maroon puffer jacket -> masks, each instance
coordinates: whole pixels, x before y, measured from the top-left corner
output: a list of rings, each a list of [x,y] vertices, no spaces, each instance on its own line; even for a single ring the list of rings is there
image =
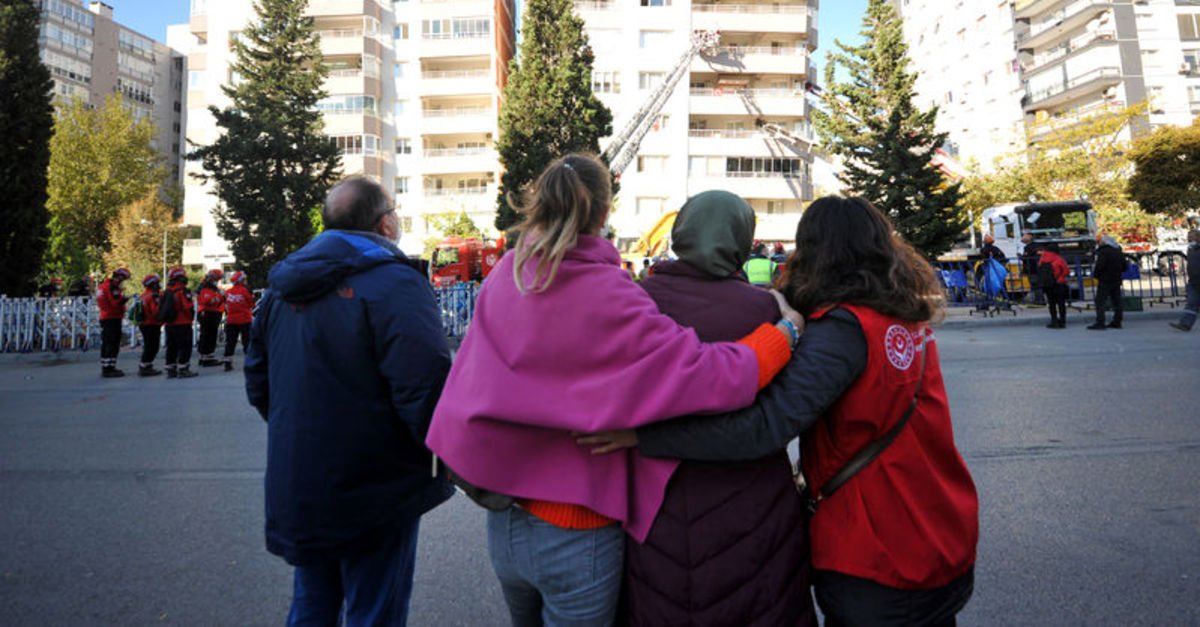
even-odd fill
[[[621,623],[629,625],[661,625],[816,626],[816,619],[810,589],[808,534],[802,515],[802,502],[794,486],[785,451],[761,460],[735,464],[683,462],[668,486],[665,500],[645,545],[627,539]],[[738,278],[716,279],[683,262],[664,262],[655,267],[654,274],[642,284],[663,312],[685,326],[693,327],[704,342],[736,341],[764,322],[774,322],[780,317],[772,296]]]

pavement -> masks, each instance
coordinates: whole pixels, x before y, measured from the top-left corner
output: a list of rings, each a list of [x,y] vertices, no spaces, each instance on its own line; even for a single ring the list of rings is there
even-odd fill
[[[936,335],[955,425],[955,438],[976,482],[981,502],[981,531],[975,595],[959,619],[963,625],[1200,625],[1200,424],[1200,332],[1179,333],[1164,323],[1179,312],[1157,308],[1128,315],[1125,330],[1086,332],[1091,315],[1070,312],[1066,331],[1042,329],[1044,310],[985,318],[952,314]],[[245,403],[241,373],[202,368],[196,380],[100,379],[96,352],[53,356],[7,355],[0,363],[0,625],[277,625],[284,621],[291,593],[291,570],[263,548],[262,477],[266,442],[264,424]],[[505,626],[507,615],[487,557],[483,512],[460,495],[422,519],[411,626]],[[120,365],[132,373],[137,358],[126,351]]]

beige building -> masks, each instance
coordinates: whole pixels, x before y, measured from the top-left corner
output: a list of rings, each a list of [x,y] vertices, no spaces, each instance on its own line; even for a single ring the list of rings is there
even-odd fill
[[[811,73],[810,57],[817,45],[817,0],[782,2],[739,0],[733,3],[685,0],[580,0],[576,3],[595,53],[593,89],[613,111],[615,128],[620,129],[688,48],[692,31],[719,31],[720,46],[691,60],[689,73],[668,100],[653,130],[645,137],[635,162],[622,174],[617,209],[611,220],[623,242],[633,241],[653,227],[664,213],[678,209],[689,196],[709,189],[725,189],[746,197],[757,213],[759,239],[793,241],[801,207],[813,197],[811,136],[804,85]],[[764,131],[766,124],[784,133]]]
[[[151,118],[159,131],[153,144],[163,154],[174,180],[180,181],[184,149],[182,145],[183,109],[183,57],[165,45],[116,23],[111,5],[93,1],[87,6],[74,0],[41,0],[39,47],[42,60],[52,73],[56,101],[79,98],[96,107],[102,106],[106,98],[117,93],[123,94],[125,104],[138,120]]]
[[[368,175],[394,194],[405,235],[400,245],[409,253],[420,253],[425,238],[437,235],[433,217],[463,210],[481,227],[492,231],[499,167],[495,149],[500,89],[514,45],[512,0],[412,0],[401,2],[311,0],[306,12],[314,18],[324,58],[332,70],[324,86],[329,95],[317,105],[324,113],[325,131],[342,149],[343,173]],[[189,24],[170,28],[169,41],[188,53],[188,140],[202,145],[214,141],[219,131],[206,107],[230,104],[220,87],[235,79],[230,69],[234,57],[231,42],[255,17],[251,3],[240,0],[192,0]],[[233,261],[226,245],[217,234],[212,215],[216,200],[207,187],[188,176],[185,197],[185,221],[202,225],[202,240],[185,242],[185,262],[214,266]],[[200,163],[188,163],[189,173],[198,171]]]

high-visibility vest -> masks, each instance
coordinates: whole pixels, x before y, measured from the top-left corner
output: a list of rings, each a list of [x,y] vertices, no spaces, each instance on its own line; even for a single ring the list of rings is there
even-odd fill
[[[772,282],[777,264],[765,258],[752,258],[745,263],[743,268],[748,280],[752,284],[762,286],[769,286]]]

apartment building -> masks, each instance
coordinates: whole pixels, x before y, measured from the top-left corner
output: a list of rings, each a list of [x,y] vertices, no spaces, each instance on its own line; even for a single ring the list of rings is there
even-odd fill
[[[54,82],[54,97],[61,102],[77,98],[94,107],[102,106],[110,95],[121,93],[125,104],[138,120],[150,118],[159,132],[153,141],[156,149],[162,153],[174,180],[181,182],[184,148],[182,144],[183,110],[183,56],[167,46],[114,22],[113,7],[98,1],[86,5],[76,0],[41,0],[39,48],[42,61],[50,71]]]
[[[923,73],[917,87],[922,96],[941,106],[944,126],[963,156],[989,155],[988,137],[1004,148],[1013,145],[1013,134],[1001,130],[1020,120],[1019,149],[1034,145],[1093,116],[1148,101],[1148,114],[1123,129],[1120,137],[1127,140],[1160,125],[1187,125],[1200,111],[1200,3],[1187,0],[1037,0],[957,2],[954,11],[946,11],[945,3],[934,0],[895,0],[905,19],[905,32],[915,68]],[[1010,76],[996,90],[980,89],[980,83],[1010,63],[1020,85],[1002,107],[986,106],[1014,87]],[[994,17],[996,28],[970,29],[973,18],[981,25]],[[1007,31],[999,25],[1007,21],[1011,26]]]
[[[574,6],[583,19],[595,56],[592,89],[614,113],[614,126],[619,130],[680,60],[695,30],[720,31],[720,46],[692,59],[686,85],[679,84],[642,144],[636,161],[623,173],[616,208],[611,221],[623,243],[638,239],[668,211],[677,210],[691,194],[719,188],[743,195],[758,214],[758,239],[792,241],[802,205],[813,198],[811,134],[804,84],[811,73],[810,57],[817,45],[817,1],[768,2],[751,0],[722,3],[706,0],[579,0]]]
[[[494,144],[498,129],[498,102],[515,44],[513,0],[413,0],[383,3],[372,0],[310,0],[306,13],[314,18],[324,58],[331,71],[324,87],[329,95],[317,105],[324,113],[325,131],[342,149],[343,173],[369,176],[394,194],[405,236],[400,245],[411,253],[421,251],[425,238],[435,234],[434,216],[465,211],[482,229],[492,230],[500,168]],[[232,41],[256,17],[250,3],[239,0],[192,0],[189,24],[170,28],[169,41],[188,53],[188,140],[202,145],[214,141],[220,132],[206,107],[229,105],[220,87],[236,79],[230,68],[234,58]],[[185,262],[215,266],[234,262],[226,244],[217,234],[212,214],[217,202],[209,188],[190,177],[186,181],[185,222],[202,225],[202,239],[185,242]],[[199,172],[200,163],[188,163],[189,172]]]

